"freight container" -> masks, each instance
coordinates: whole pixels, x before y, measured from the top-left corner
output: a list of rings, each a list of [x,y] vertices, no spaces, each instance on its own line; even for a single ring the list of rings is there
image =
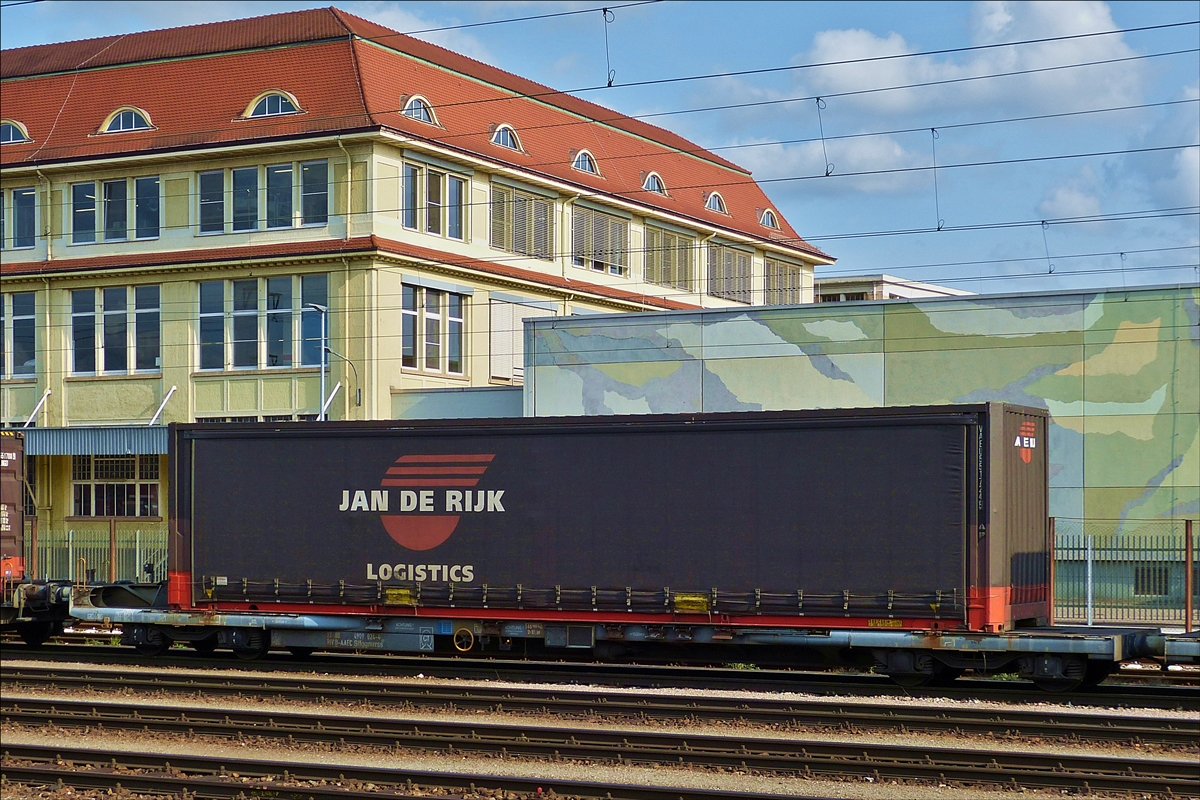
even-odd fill
[[[626,417],[333,423],[324,425],[173,425],[171,431],[171,547],[169,603],[181,609],[265,610],[320,606],[369,608],[371,613],[444,616],[450,611],[543,621],[587,618],[625,622],[696,617],[752,626],[788,624],[921,630],[999,631],[1045,623],[1048,615],[1045,411],[991,403],[934,407]]]

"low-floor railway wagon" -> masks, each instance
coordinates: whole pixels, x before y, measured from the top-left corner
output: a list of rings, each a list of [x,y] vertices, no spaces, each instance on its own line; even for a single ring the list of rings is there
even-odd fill
[[[868,663],[906,683],[949,679],[965,668],[1017,671],[1051,689],[1099,680],[1142,641],[1130,633],[1046,629],[1051,614],[1045,411],[992,403],[931,407],[627,417],[305,424],[171,425],[170,568],[162,585],[107,585],[76,594],[72,615],[122,624],[127,640],[149,655],[181,640],[203,650],[224,646],[250,658],[274,648],[310,650],[589,652],[600,658],[685,658],[783,664]]]

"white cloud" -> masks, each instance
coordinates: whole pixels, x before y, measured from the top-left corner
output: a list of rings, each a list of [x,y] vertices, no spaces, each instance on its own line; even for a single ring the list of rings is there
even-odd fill
[[[1042,111],[1138,103],[1142,92],[1143,69],[1139,61],[1095,66],[979,80],[829,99],[830,104],[896,114],[955,108],[997,108]],[[799,72],[796,89],[824,95],[878,87],[942,81],[1126,57],[1136,55],[1120,34],[987,50],[959,56],[929,56],[824,67]],[[1098,2],[1012,3],[994,2],[977,4],[972,19],[972,40],[976,45],[1078,34],[1117,29],[1107,5]],[[921,50],[894,32],[882,37],[864,29],[823,31],[815,35],[811,49],[796,58],[796,63],[818,63],[916,52]]]
[[[1095,194],[1076,185],[1059,185],[1053,189],[1052,193],[1038,204],[1038,211],[1042,216],[1053,219],[1062,218],[1090,216],[1101,214],[1101,207],[1099,199]]]
[[[848,173],[930,166],[929,155],[905,148],[892,136],[829,140],[823,147],[819,140],[792,145],[771,144],[737,151],[736,161],[751,170],[758,181],[779,177],[814,176],[811,180],[788,182],[771,186],[772,194],[797,190],[810,194],[850,194],[854,193],[891,194],[933,187],[929,172],[905,172],[892,174],[840,177]],[[826,155],[835,172],[824,179],[826,170]]]

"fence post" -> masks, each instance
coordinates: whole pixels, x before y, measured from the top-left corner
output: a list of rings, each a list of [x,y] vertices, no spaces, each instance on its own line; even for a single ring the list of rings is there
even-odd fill
[[[1047,607],[1048,625],[1053,626],[1055,622],[1056,570],[1055,566],[1056,554],[1056,519],[1052,515],[1048,520],[1048,526],[1047,530],[1048,536],[1048,591]]]
[[[1094,539],[1093,535],[1086,535],[1086,623],[1088,627],[1093,626],[1094,621],[1093,598],[1093,581]]]
[[[116,518],[109,519],[109,554],[108,577],[108,583],[116,583]]]
[[[1193,629],[1193,621],[1194,605],[1193,596],[1195,591],[1193,562],[1194,556],[1193,529],[1193,520],[1186,518],[1184,527],[1185,537],[1185,568],[1184,572],[1185,598],[1184,603],[1185,615],[1185,632],[1191,633]]]

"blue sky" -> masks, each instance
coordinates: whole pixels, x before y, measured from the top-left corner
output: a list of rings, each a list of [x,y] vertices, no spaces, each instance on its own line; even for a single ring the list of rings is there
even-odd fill
[[[584,98],[673,130],[751,169],[782,212],[801,234],[840,260],[826,274],[884,272],[986,292],[1200,282],[1200,146],[1200,25],[1022,46],[625,88],[630,82],[918,52],[1199,20],[1200,4],[1194,2],[912,3],[658,3],[616,10],[607,34],[615,87],[579,92]],[[559,89],[586,89],[606,84],[605,27],[599,10],[588,14],[421,34],[431,41]],[[259,15],[329,4],[294,2],[45,2],[3,9],[0,40],[5,48]],[[500,2],[344,2],[337,6],[403,32],[595,7],[602,3]],[[1070,225],[1055,220],[1182,208],[1174,216]],[[950,165],[1052,156],[1057,159],[971,168]],[[940,85],[865,94],[845,92],[935,81]],[[1019,121],[993,122],[1130,106],[1141,108]],[[1031,69],[1044,71],[972,81],[955,79]],[[1172,149],[1076,158],[1062,156],[1148,148]],[[936,128],[936,198],[933,171],[906,171],[932,165],[934,140],[929,128]],[[1099,65],[1046,71],[1046,67],[1099,61]],[[761,105],[710,111],[697,110],[751,102]],[[1032,222],[1026,227],[985,227],[1014,222]],[[815,95],[827,97],[818,120]]]

